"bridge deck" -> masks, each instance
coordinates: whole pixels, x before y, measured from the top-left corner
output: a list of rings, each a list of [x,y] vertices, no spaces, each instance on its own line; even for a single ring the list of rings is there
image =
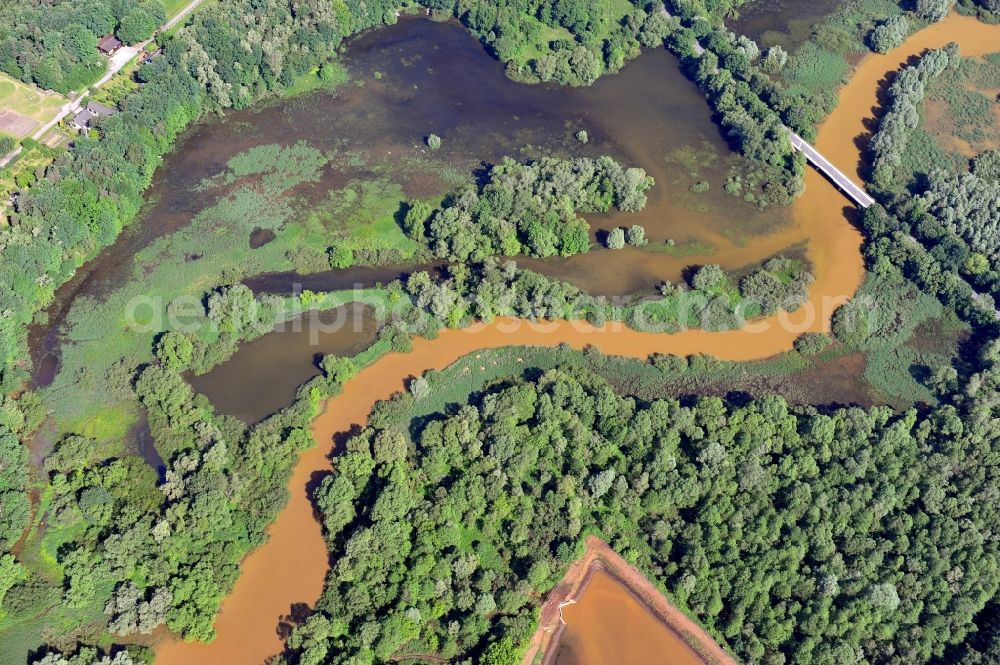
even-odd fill
[[[855,203],[862,208],[867,208],[875,203],[874,199],[860,186],[842,172],[812,146],[793,131],[789,129],[791,144],[793,148],[804,153],[808,161],[831,181]]]
[[[812,146],[792,130],[786,127],[789,133],[792,147],[796,150],[804,153],[808,162],[823,174],[857,205],[863,208],[867,208],[875,203],[874,199],[861,187],[843,173]],[[705,50],[696,38],[694,48],[699,57]],[[665,5],[661,5],[661,11],[668,17],[672,17]]]

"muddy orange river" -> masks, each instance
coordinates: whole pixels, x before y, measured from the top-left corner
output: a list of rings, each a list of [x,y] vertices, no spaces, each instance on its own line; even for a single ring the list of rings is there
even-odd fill
[[[442,369],[463,356],[481,349],[518,345],[555,345],[566,343],[578,349],[593,344],[605,353],[643,358],[656,351],[684,355],[702,353],[734,361],[768,357],[790,349],[795,338],[803,332],[827,330],[831,311],[855,293],[865,272],[859,250],[862,238],[847,216],[854,213],[847,199],[811,168],[806,175],[806,192],[794,205],[795,228],[808,240],[808,250],[816,279],[811,288],[809,302],[796,313],[749,323],[743,330],[716,333],[689,331],[671,335],[637,332],[610,324],[599,329],[576,321],[535,324],[505,319],[459,331],[445,331],[435,340],[415,339],[412,353],[387,355],[358,374],[312,424],[317,446],[302,454],[290,480],[290,502],[269,529],[269,541],[246,558],[238,581],[224,603],[215,625],[218,637],[211,645],[168,641],[158,646],[156,665],[258,664],[283,649],[277,626],[295,604],[314,605],[320,597],[328,564],[327,551],[305,487],[314,473],[328,470],[332,436],[364,422],[373,404],[404,388],[404,381],[429,369]],[[867,55],[840,94],[840,103],[821,127],[816,146],[827,158],[859,182],[861,155],[855,139],[868,133],[865,125],[877,107],[878,83],[913,55],[960,40],[962,55],[979,55],[998,50],[1000,27],[953,14],[946,19],[923,30],[886,55]]]
[[[601,570],[593,572],[577,602],[563,606],[562,615],[565,624],[559,638],[553,665],[595,665],[615,663],[619,665],[646,665],[650,663],[668,663],[672,665],[704,665],[705,661],[700,657],[675,633],[649,611],[645,605],[617,581]]]

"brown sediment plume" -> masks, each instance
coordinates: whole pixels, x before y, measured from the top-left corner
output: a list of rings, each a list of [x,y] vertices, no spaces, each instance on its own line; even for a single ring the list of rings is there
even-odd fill
[[[387,355],[359,373],[313,423],[312,432],[319,445],[301,454],[289,483],[291,499],[268,530],[268,542],[245,558],[240,576],[215,622],[217,639],[210,645],[167,641],[158,646],[156,665],[187,665],[229,663],[258,664],[283,649],[278,625],[292,613],[293,606],[314,606],[321,594],[328,565],[328,552],[307,491],[314,476],[331,469],[328,457],[334,435],[364,425],[373,404],[404,388],[404,381],[429,369],[442,369],[461,357],[481,349],[518,345],[554,346],[565,343],[579,349],[592,344],[607,354],[644,358],[654,352],[686,355],[704,353],[731,360],[762,359],[790,349],[801,332],[827,330],[833,309],[855,293],[865,273],[859,252],[862,237],[845,215],[853,213],[846,199],[811,168],[806,175],[806,193],[795,202],[794,219],[809,239],[807,249],[816,279],[810,288],[809,301],[796,313],[752,322],[742,330],[717,333],[693,330],[671,335],[635,332],[617,323],[597,328],[581,322],[555,322],[536,324],[506,319],[460,331],[446,331],[434,340],[415,339],[412,353]],[[862,161],[862,150],[877,104],[878,85],[910,57],[960,39],[963,55],[976,55],[998,50],[1000,27],[954,14],[918,33],[888,54],[867,56],[858,65],[850,82],[840,91],[840,102],[821,128],[815,145],[827,158],[855,177]]]
[[[547,596],[542,606],[539,625],[522,659],[522,665],[530,665],[543,653],[542,665],[551,665],[557,661],[559,654],[559,643],[566,627],[565,616],[577,610],[585,602],[588,592],[603,594],[630,594],[624,600],[634,602],[636,609],[647,613],[661,631],[658,647],[669,648],[672,658],[669,662],[678,664],[711,663],[721,665],[736,665],[735,660],[728,654],[694,621],[669,602],[663,594],[643,575],[601,540],[589,535],[585,543],[586,549],[582,557],[573,562],[560,582]],[[643,620],[641,616],[632,615],[631,620]],[[624,646],[620,641],[615,647],[619,649]],[[620,651],[617,658],[624,658]]]

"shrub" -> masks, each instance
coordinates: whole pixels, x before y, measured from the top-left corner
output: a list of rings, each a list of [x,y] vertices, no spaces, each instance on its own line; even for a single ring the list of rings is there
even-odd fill
[[[914,7],[916,14],[921,18],[934,22],[942,20],[947,14],[951,4],[951,0],[915,0]]]
[[[337,66],[331,63],[325,63],[319,68],[318,75],[323,82],[330,83],[336,79],[338,72]]]
[[[155,354],[158,360],[169,369],[179,372],[186,370],[191,364],[193,356],[194,345],[188,336],[178,331],[168,331],[162,335],[155,348]]]
[[[403,231],[410,237],[418,241],[423,241],[426,230],[426,223],[433,212],[432,206],[424,201],[417,201],[410,204],[407,209],[402,222]]]
[[[740,292],[746,300],[760,305],[762,313],[771,314],[780,309],[793,312],[807,297],[807,287],[813,280],[813,276],[805,270],[795,261],[782,257],[776,257],[766,262],[761,268],[740,280]]]
[[[902,44],[909,32],[909,24],[904,15],[899,15],[892,17],[876,26],[869,35],[869,44],[873,50],[879,53],[885,53],[894,48]]]
[[[442,141],[438,135],[432,133],[427,136],[425,140],[428,147],[432,150],[438,150],[441,146]]]
[[[330,263],[331,267],[339,269],[345,269],[354,265],[354,254],[352,248],[346,245],[338,245],[331,247],[329,252],[330,258]]]
[[[409,386],[410,391],[414,398],[418,400],[424,399],[430,395],[431,391],[431,387],[427,379],[423,377],[417,377],[410,381]]]
[[[616,250],[621,249],[625,246],[626,240],[625,232],[622,228],[618,227],[611,230],[608,234],[606,243],[608,248]]]
[[[826,334],[822,333],[805,333],[795,340],[794,345],[795,349],[801,354],[806,355],[814,355],[824,350],[832,343],[832,339]]]
[[[338,384],[343,385],[358,372],[358,366],[351,358],[343,357],[332,354],[324,355],[320,364],[324,374],[331,384]]]
[[[694,275],[691,281],[691,286],[699,291],[712,292],[718,291],[724,288],[728,282],[728,278],[722,268],[717,264],[708,264],[701,267]]]
[[[632,225],[625,230],[625,242],[630,245],[635,246],[643,246],[647,244],[644,228],[640,225]]]
[[[775,74],[781,71],[787,63],[788,59],[788,54],[780,45],[776,45],[769,48],[762,64],[763,69],[768,73]]]

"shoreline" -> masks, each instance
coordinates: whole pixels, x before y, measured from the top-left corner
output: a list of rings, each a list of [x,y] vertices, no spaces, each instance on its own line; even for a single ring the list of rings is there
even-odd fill
[[[801,312],[791,315],[792,325],[776,316],[765,320],[773,325],[766,331],[739,330],[720,333],[692,330],[671,335],[635,332],[609,324],[599,329],[570,321],[538,325],[506,318],[460,330],[444,330],[436,340],[414,339],[411,353],[390,353],[373,363],[348,382],[339,396],[327,400],[322,411],[312,422],[311,431],[317,445],[301,453],[289,481],[289,502],[267,530],[268,541],[245,557],[237,583],[223,602],[215,623],[218,638],[211,644],[166,641],[157,646],[155,665],[214,665],[220,662],[259,663],[283,649],[278,629],[295,605],[314,606],[322,592],[330,558],[308,491],[314,476],[332,469],[329,457],[340,435],[366,423],[372,405],[404,389],[406,381],[431,369],[442,369],[459,358],[483,349],[513,346],[555,346],[564,343],[578,349],[594,344],[604,353],[644,359],[654,352],[688,355],[704,353],[731,360],[763,359],[788,350],[802,332],[828,332],[833,304],[854,295],[865,274],[860,250],[863,238],[843,212],[854,208],[822,175],[810,168],[806,174],[806,192],[794,203],[794,221],[809,235],[808,251],[816,279],[811,286],[805,314],[812,313],[812,321],[794,324]],[[864,158],[858,140],[871,134],[866,125],[878,108],[879,83],[910,56],[962,38],[962,56],[1000,51],[1000,25],[989,25],[952,13],[944,20],[925,28],[885,55],[870,54],[861,60],[848,83],[841,90],[838,105],[820,127],[815,145],[854,180]]]

